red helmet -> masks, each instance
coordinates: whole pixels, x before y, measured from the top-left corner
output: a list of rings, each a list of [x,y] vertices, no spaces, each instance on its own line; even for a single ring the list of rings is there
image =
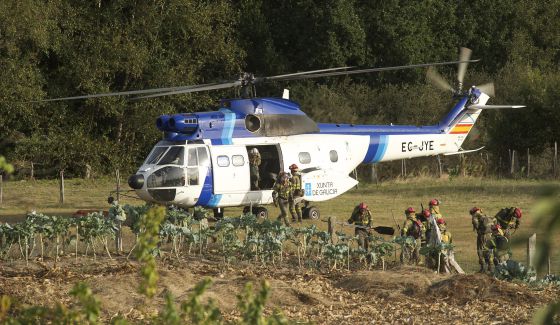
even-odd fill
[[[429,202],[429,206],[439,206],[440,203],[439,200],[435,199],[433,199]]]
[[[496,225],[492,225],[491,228],[491,229],[495,231],[496,230],[498,230],[502,228],[500,224],[494,224]]]
[[[299,169],[297,165],[295,164],[293,164],[289,166],[289,169],[292,170],[297,170]]]
[[[406,214],[415,213],[415,209],[412,207],[408,207],[405,211]]]
[[[519,220],[522,216],[522,210],[519,208],[515,208],[514,213],[514,214]]]
[[[427,218],[430,217],[431,214],[429,210],[428,209],[424,209],[422,212],[423,216]]]
[[[367,204],[366,204],[363,202],[362,201],[359,205],[359,209],[364,210],[368,208]]]
[[[477,211],[481,211],[481,209],[477,207],[472,207],[474,208],[471,208],[469,212],[471,213],[469,214],[473,214],[477,212]]]
[[[436,224],[445,224],[445,220],[442,218],[438,218],[436,222],[438,223]]]

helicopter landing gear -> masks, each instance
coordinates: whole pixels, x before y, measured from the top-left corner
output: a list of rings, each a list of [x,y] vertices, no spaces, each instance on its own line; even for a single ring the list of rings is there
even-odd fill
[[[257,218],[268,219],[268,211],[265,207],[259,206],[254,206],[253,205],[251,213],[257,217]],[[243,213],[249,213],[250,209],[251,209],[249,206],[245,206],[243,210]]]
[[[304,218],[315,220],[318,220],[320,217],[320,212],[318,208],[314,206],[307,206],[302,209],[303,217]]]
[[[214,215],[214,219],[217,220],[221,220],[224,216],[224,209],[222,208],[215,208],[213,209]]]

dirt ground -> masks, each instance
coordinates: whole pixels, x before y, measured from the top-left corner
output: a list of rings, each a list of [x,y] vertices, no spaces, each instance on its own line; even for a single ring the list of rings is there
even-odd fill
[[[210,260],[194,256],[183,260],[169,259],[158,262],[158,269],[160,277],[157,295],[150,301],[137,292],[140,277],[138,264],[123,257],[118,257],[112,260],[99,256],[96,262],[89,258],[64,257],[55,269],[51,262],[31,262],[27,268],[24,261],[6,262],[0,264],[0,295],[10,295],[17,305],[26,304],[51,305],[58,302],[69,305],[76,301],[68,294],[75,282],[85,281],[102,303],[103,320],[107,321],[114,316],[121,315],[132,321],[139,321],[154,314],[163,307],[165,292],[171,292],[178,302],[185,300],[196,283],[209,276],[213,283],[204,296],[213,299],[220,308],[225,319],[232,320],[240,315],[236,310],[237,297],[247,282],[252,282],[257,289],[262,278],[268,280],[272,288],[272,293],[268,301],[266,312],[270,313],[277,307],[289,318],[298,321],[309,321],[318,324],[363,324],[367,323],[408,324],[446,323],[451,324],[522,324],[529,323],[536,309],[558,298],[560,290],[554,287],[537,288],[522,284],[503,282],[482,274],[458,275],[440,275],[421,267],[406,267],[394,266],[385,271],[332,271],[328,273],[319,273],[313,270],[298,270],[297,263],[282,263],[294,267],[259,267],[249,264],[238,264],[227,267],[219,260]]]

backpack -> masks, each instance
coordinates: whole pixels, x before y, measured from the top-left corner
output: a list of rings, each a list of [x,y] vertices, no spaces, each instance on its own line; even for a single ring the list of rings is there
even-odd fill
[[[415,220],[417,221],[414,221],[412,227],[409,228],[407,232],[407,236],[413,237],[413,238],[417,239],[421,237],[422,233],[422,224],[419,220]]]

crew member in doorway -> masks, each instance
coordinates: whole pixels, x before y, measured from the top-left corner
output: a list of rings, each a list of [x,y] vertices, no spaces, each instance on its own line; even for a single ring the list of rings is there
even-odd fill
[[[302,187],[301,174],[299,173],[299,169],[296,164],[292,164],[289,168],[290,169],[291,177],[290,179],[292,191],[292,197],[289,203],[289,208],[292,220],[292,222],[296,222],[296,214],[297,216],[297,221],[301,223],[302,222],[302,218],[301,199],[303,195]]]
[[[284,219],[283,220],[286,226],[289,226],[290,224],[287,217],[288,205],[292,197],[292,192],[289,174],[283,171],[281,171],[278,176],[277,180],[273,187],[273,191],[272,195],[274,203],[274,205],[280,207],[280,215],[278,216],[278,220]]]
[[[259,152],[257,148],[252,148],[249,153],[250,172],[251,190],[260,190],[259,184],[260,178],[259,171],[259,167],[261,163],[261,157]]]

